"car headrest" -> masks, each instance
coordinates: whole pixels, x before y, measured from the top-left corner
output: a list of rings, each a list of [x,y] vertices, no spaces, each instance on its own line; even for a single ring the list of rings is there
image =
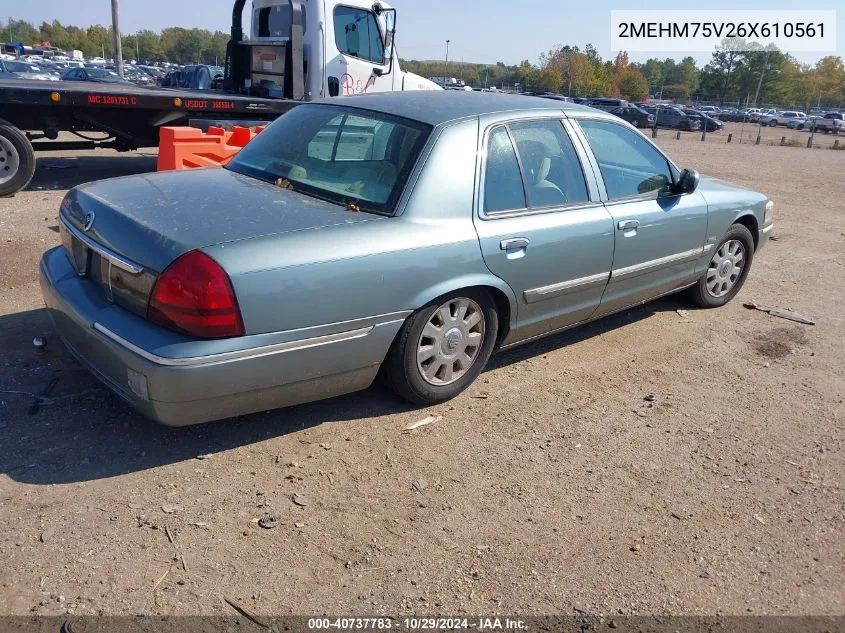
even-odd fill
[[[525,140],[517,142],[520,157],[527,177],[533,186],[545,180],[549,173],[551,166],[551,159],[549,150],[542,142],[531,140]]]

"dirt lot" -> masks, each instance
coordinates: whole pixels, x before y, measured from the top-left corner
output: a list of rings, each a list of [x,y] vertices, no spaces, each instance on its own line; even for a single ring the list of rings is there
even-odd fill
[[[845,384],[843,380],[845,292],[845,152],[677,140],[661,133],[659,140],[681,164],[764,191],[776,201],[777,239],[760,252],[739,300],[718,311],[693,311],[674,297],[499,356],[469,392],[447,405],[413,411],[380,388],[329,401],[181,430],[158,427],[137,415],[63,355],[42,308],[36,275],[39,254],[57,241],[56,212],[66,188],[87,180],[154,169],[154,158],[98,152],[75,159],[51,156],[43,160],[30,190],[0,202],[0,613],[233,614],[224,595],[259,614],[571,613],[575,604],[599,613],[744,614],[842,614],[845,609],[845,495]],[[742,308],[743,300],[788,307],[816,318],[817,326],[801,325]],[[31,404],[53,377],[59,379],[47,405],[30,415]],[[402,426],[430,414],[443,415],[437,423],[403,435]],[[269,512],[281,521],[275,529],[261,529],[252,521]],[[47,354],[37,354],[30,342],[36,334],[48,337]]]
[[[724,128],[717,132],[706,133],[705,142],[710,143],[727,143],[727,138],[731,136],[731,143],[756,144],[756,140],[759,133],[761,145],[785,145],[798,148],[807,149],[807,143],[810,135],[808,130],[799,130],[789,129],[783,126],[778,127],[760,126],[754,123],[748,122],[744,124],[735,122],[726,122]],[[845,149],[845,134],[826,134],[818,132],[813,135],[813,149],[822,149],[826,150],[832,148],[837,141],[839,147]],[[658,128],[658,142],[668,143],[670,139],[677,142],[676,136],[677,130]],[[682,132],[679,141],[700,142],[702,133],[698,132]],[[672,145],[666,145],[667,149],[671,151]]]

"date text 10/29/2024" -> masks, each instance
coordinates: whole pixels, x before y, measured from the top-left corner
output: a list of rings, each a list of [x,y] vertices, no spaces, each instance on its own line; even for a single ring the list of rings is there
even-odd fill
[[[383,617],[365,618],[358,617],[342,618],[321,617],[308,619],[308,629],[317,631],[326,630],[364,630],[381,631],[395,629],[399,630],[418,631],[472,630],[489,631],[527,631],[527,625],[523,620],[494,617],[477,617],[473,618],[459,617],[454,618],[446,617],[418,617],[396,618]]]

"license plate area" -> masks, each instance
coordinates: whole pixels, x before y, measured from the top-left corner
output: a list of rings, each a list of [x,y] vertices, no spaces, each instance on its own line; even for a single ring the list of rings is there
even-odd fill
[[[60,228],[62,243],[75,270],[78,275],[84,277],[87,273],[89,269],[91,256],[91,249],[74,237],[60,222]]]

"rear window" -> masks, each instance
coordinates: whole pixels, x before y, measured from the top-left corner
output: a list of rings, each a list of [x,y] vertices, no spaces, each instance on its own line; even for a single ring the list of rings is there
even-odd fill
[[[227,166],[230,170],[270,182],[289,186],[298,191],[340,204],[356,203],[362,210],[386,214],[392,213],[407,179],[431,131],[431,127],[421,123],[376,112],[331,105],[299,105],[278,119],[237,154]]]
[[[6,67],[9,72],[32,72],[30,66],[24,63],[12,61],[6,61],[5,64]]]
[[[292,17],[291,6],[288,4],[262,8],[257,11],[258,21],[258,30],[257,37],[272,38],[286,38],[290,37]],[[306,13],[303,9],[302,13],[303,29],[303,34],[305,31],[305,26]]]

